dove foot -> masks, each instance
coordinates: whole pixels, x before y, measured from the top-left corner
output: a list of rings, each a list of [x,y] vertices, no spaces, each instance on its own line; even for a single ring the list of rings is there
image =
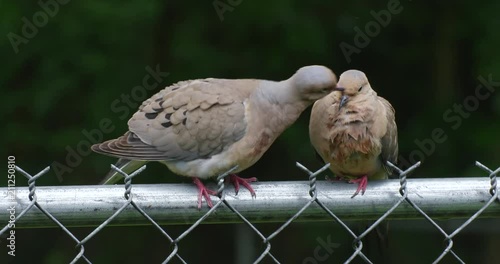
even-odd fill
[[[229,177],[229,181],[234,185],[236,196],[238,193],[240,188],[240,184],[244,186],[247,190],[248,189],[252,196],[252,197],[256,197],[256,193],[255,192],[249,183],[257,181],[257,178],[254,177],[250,178],[242,178],[238,176],[235,174],[230,174]]]
[[[353,198],[358,195],[361,190],[361,195],[364,195],[365,192],[367,187],[368,182],[368,178],[367,175],[363,175],[363,176],[356,179],[350,180],[349,183],[357,183],[358,185],[358,187],[354,194],[350,197]]]
[[[213,208],[213,204],[211,200],[210,195],[217,195],[217,192],[211,190],[206,188],[204,184],[197,178],[193,178],[193,183],[197,186],[198,190],[198,209],[201,209],[202,203],[202,197],[204,197],[206,201],[209,208]]]
[[[325,176],[325,180],[329,181],[330,182],[346,181],[345,180],[344,178],[339,176],[335,176],[334,178],[331,178],[327,176]]]

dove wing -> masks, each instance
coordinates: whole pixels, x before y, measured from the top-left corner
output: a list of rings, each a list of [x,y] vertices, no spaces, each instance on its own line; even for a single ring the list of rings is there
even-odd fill
[[[128,122],[129,131],[119,138],[93,146],[94,151],[121,158],[150,161],[157,160],[176,160],[189,161],[202,158],[208,158],[221,152],[243,137],[247,128],[245,102],[252,90],[257,85],[255,80],[236,80],[214,79],[205,79],[180,82],[166,88],[145,101]]]
[[[381,97],[378,97],[379,102],[381,103],[385,110],[387,123],[386,124],[386,131],[385,135],[381,139],[382,148],[381,155],[382,163],[385,169],[392,175],[392,170],[389,169],[386,164],[386,161],[390,161],[391,163],[396,164],[398,156],[398,139],[397,126],[395,120],[395,111],[391,104],[385,99]]]

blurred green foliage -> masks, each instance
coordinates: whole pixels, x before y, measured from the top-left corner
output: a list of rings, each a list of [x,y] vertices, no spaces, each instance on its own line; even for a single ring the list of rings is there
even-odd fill
[[[103,139],[115,138],[127,131],[126,121],[136,109],[129,107],[128,116],[113,110],[112,104],[141,84],[148,66],[154,69],[156,65],[169,74],[155,91],[147,91],[147,98],[163,87],[180,80],[210,77],[227,78],[254,78],[278,80],[286,79],[301,66],[315,64],[327,65],[338,75],[349,68],[360,69],[366,73],[376,91],[391,102],[396,110],[401,158],[416,162],[416,151],[427,152],[415,142],[430,142],[434,128],[441,128],[447,139],[441,143],[433,142],[434,149],[423,156],[423,164],[412,177],[432,177],[485,176],[473,164],[476,159],[493,168],[500,165],[500,104],[499,85],[482,100],[475,96],[480,76],[500,82],[499,1],[457,1],[453,3],[426,1],[401,1],[402,12],[392,15],[389,23],[362,48],[347,60],[340,47],[342,42],[355,46],[356,26],[364,33],[368,23],[375,20],[373,14],[386,9],[389,1],[244,1],[222,13],[222,21],[211,1],[70,1],[60,5],[54,0],[1,2],[0,7],[1,32],[0,53],[2,60],[0,75],[3,132],[1,156],[14,155],[18,165],[27,171],[34,173],[55,162],[65,166],[69,148],[75,150],[82,141],[89,141],[82,131],[90,132],[99,128],[101,120],[108,118],[114,129],[108,133],[103,133]],[[282,135],[258,163],[242,173],[243,177],[257,176],[261,180],[305,180],[306,176],[293,165],[298,161],[315,170],[320,166],[309,143],[307,127],[309,108],[295,124]],[[111,263],[146,260],[156,262],[166,256],[166,244],[158,234],[151,238],[155,231],[140,232],[133,228],[112,228],[92,240],[94,251],[87,253],[99,263]],[[19,236],[19,261],[39,263],[67,263],[76,253],[71,247],[62,248],[62,241],[70,242],[60,232],[53,230],[23,230]],[[51,173],[37,182],[43,185],[96,184],[115,160],[89,152],[59,177]],[[218,241],[222,238],[217,234],[233,227],[203,226],[180,251],[194,262],[203,262],[202,255],[219,256],[202,248],[210,234]],[[302,250],[291,258],[278,254],[285,263],[295,263],[311,253],[316,242],[313,238],[301,243],[299,238],[310,233],[323,234],[310,227],[294,227],[297,243],[284,245]],[[135,182],[190,182],[187,178],[174,176],[163,165],[152,164]],[[115,256],[121,253],[122,231],[141,254],[148,254],[148,258],[137,255],[136,259]],[[40,24],[31,38],[22,33],[27,21]],[[478,105],[462,115],[455,111],[454,105],[473,104],[475,99]],[[234,253],[228,248],[227,259],[216,259],[220,262],[231,263]],[[481,251],[467,257],[466,262],[475,262]],[[292,253],[276,243],[272,250]],[[427,243],[436,243],[437,252],[441,250],[440,237]],[[18,175],[18,186],[25,185],[25,179]],[[227,6],[237,1],[220,0]],[[49,16],[40,3],[52,10]],[[199,254],[191,255],[186,253],[196,249]],[[231,240],[233,234],[226,234],[223,238]],[[46,24],[41,13],[46,12]],[[48,240],[58,234],[53,243]],[[186,227],[172,227],[180,231]]]

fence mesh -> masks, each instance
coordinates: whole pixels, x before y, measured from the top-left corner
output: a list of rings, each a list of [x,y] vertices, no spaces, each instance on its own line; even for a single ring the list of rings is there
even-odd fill
[[[145,165],[129,175],[113,165],[112,168],[124,176],[125,190],[122,198],[116,197],[110,197],[110,199],[123,199],[123,204],[111,215],[84,238],[79,239],[75,235],[38,201],[36,181],[50,170],[49,166],[33,176],[17,166],[14,168],[28,179],[28,194],[29,204],[14,218],[15,223],[25,217],[27,212],[37,209],[73,240],[79,250],[71,263],[81,261],[92,263],[90,259],[85,256],[85,244],[92,239],[122,213],[127,208],[131,206],[148,222],[169,241],[173,247],[162,263],[167,263],[175,258],[182,263],[187,263],[179,252],[179,244],[184,239],[197,227],[211,217],[219,217],[213,213],[225,207],[231,211],[237,218],[251,229],[262,241],[264,249],[253,263],[270,262],[281,263],[271,252],[272,240],[292,223],[298,219],[307,209],[314,205],[319,206],[330,219],[338,224],[352,236],[353,253],[344,263],[350,263],[356,258],[360,258],[367,263],[373,263],[363,252],[363,239],[400,207],[404,205],[409,205],[422,217],[428,221],[443,237],[445,244],[441,254],[435,258],[434,264],[440,262],[446,255],[451,254],[459,263],[465,263],[453,249],[453,238],[492,205],[499,209],[500,203],[500,198],[498,194],[497,175],[500,171],[500,167],[493,171],[479,162],[475,165],[487,173],[490,180],[490,188],[483,191],[491,196],[477,211],[452,232],[448,233],[415,202],[409,195],[412,191],[408,186],[407,176],[419,166],[420,162],[403,171],[388,161],[388,166],[392,167],[399,175],[399,183],[398,198],[390,208],[363,232],[358,234],[353,230],[339,217],[334,208],[329,207],[324,203],[326,198],[318,196],[317,181],[318,176],[328,168],[328,164],[314,172],[297,162],[297,167],[309,175],[309,188],[308,192],[309,198],[306,203],[271,234],[265,235],[249,220],[249,216],[242,213],[236,207],[237,200],[226,199],[226,190],[224,184],[224,180],[236,167],[217,177],[217,190],[218,202],[177,237],[172,237],[167,231],[166,227],[162,227],[155,219],[148,214],[148,208],[141,207],[134,199],[132,179],[144,170]],[[0,231],[0,235],[8,233],[11,225],[7,224]],[[495,211],[494,217],[500,217],[500,209]],[[16,200],[25,198],[16,196]]]

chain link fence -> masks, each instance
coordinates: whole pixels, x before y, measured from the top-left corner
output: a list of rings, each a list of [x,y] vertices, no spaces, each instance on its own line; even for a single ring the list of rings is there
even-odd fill
[[[79,251],[71,263],[82,262],[93,263],[85,254],[85,245],[107,226],[116,225],[152,225],[171,245],[163,263],[167,263],[174,259],[181,263],[187,263],[179,252],[179,243],[202,223],[244,223],[261,239],[264,249],[253,263],[280,263],[279,259],[272,254],[272,240],[293,222],[335,221],[352,236],[352,254],[344,263],[350,263],[358,257],[366,263],[373,263],[363,251],[363,243],[368,234],[387,219],[406,219],[425,218],[442,236],[445,243],[441,254],[436,257],[434,263],[440,262],[445,256],[450,255],[460,263],[465,263],[453,248],[453,238],[478,217],[489,217],[500,218],[500,198],[498,194],[497,177],[500,167],[494,171],[476,161],[476,165],[488,174],[489,179],[483,178],[406,179],[408,175],[418,167],[418,163],[403,171],[392,164],[388,163],[399,175],[399,180],[372,181],[365,195],[351,199],[352,189],[350,185],[317,180],[318,176],[328,168],[328,164],[314,172],[299,163],[296,166],[309,175],[309,182],[261,182],[253,184],[258,196],[255,200],[248,194],[232,195],[232,190],[225,187],[224,179],[234,168],[217,178],[217,192],[219,198],[212,208],[196,209],[196,187],[185,184],[132,185],[132,179],[144,170],[144,166],[129,175],[112,165],[113,169],[124,175],[125,191],[121,185],[109,186],[52,186],[36,187],[36,181],[49,171],[49,166],[33,176],[16,165],[15,170],[28,178],[28,188],[0,188],[1,197],[0,208],[3,212],[11,210],[11,214],[2,214],[0,220],[6,224],[0,231],[0,236],[7,237],[14,224],[18,227],[57,227],[64,231],[74,242]],[[445,218],[465,218],[468,219],[451,233],[445,232],[435,219]],[[344,222],[347,220],[370,220],[375,221],[365,230],[358,234]],[[84,238],[78,238],[67,228],[74,226],[98,226]],[[264,234],[256,227],[256,223],[283,222],[272,234]],[[168,224],[189,224],[188,228],[176,238],[168,232]]]

